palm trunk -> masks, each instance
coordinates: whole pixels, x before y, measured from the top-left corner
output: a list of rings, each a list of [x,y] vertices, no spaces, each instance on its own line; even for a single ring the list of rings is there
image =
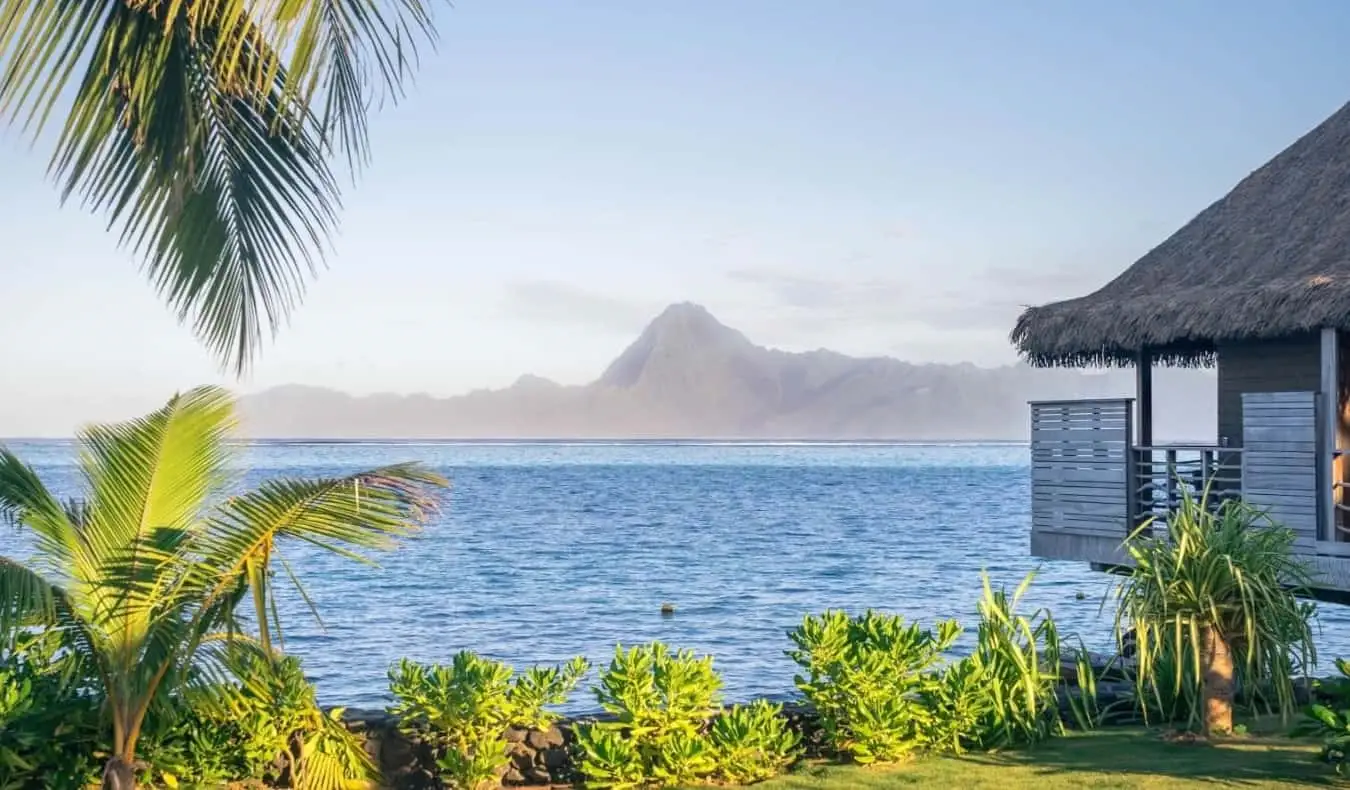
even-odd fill
[[[1216,626],[1209,626],[1202,631],[1202,662],[1203,682],[1202,686],[1204,729],[1207,736],[1219,736],[1231,734],[1233,727],[1233,707],[1235,684],[1235,672],[1231,647],[1222,632]]]
[[[137,783],[134,761],[125,758],[119,755],[115,755],[110,758],[105,765],[102,783],[102,790],[135,790]]]

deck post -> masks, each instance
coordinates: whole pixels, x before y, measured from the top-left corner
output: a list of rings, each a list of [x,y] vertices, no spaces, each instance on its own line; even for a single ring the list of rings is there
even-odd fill
[[[1337,516],[1334,465],[1334,451],[1338,448],[1339,418],[1338,333],[1335,328],[1325,327],[1320,332],[1320,391],[1317,403],[1318,410],[1316,454],[1319,513],[1319,522],[1321,529],[1319,540],[1334,542],[1337,538]]]
[[[1150,348],[1142,347],[1137,351],[1135,360],[1136,374],[1136,400],[1138,412],[1137,425],[1138,434],[1136,444],[1141,447],[1150,447],[1153,443],[1153,354]]]

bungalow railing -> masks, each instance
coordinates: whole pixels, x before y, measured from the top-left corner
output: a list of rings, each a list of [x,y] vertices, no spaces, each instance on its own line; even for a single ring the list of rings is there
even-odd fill
[[[1131,447],[1131,523],[1138,526],[1148,520],[1157,527],[1165,526],[1170,513],[1174,512],[1186,495],[1197,499],[1204,495],[1208,507],[1217,508],[1223,501],[1240,497],[1242,478],[1242,449],[1205,445],[1178,444]]]

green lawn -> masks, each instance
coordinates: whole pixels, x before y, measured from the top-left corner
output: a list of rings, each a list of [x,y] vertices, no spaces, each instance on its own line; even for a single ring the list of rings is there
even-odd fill
[[[1006,790],[1152,789],[1237,787],[1254,790],[1350,786],[1337,779],[1331,768],[1316,762],[1317,746],[1281,738],[1249,737],[1214,745],[1166,742],[1158,732],[1138,729],[1112,729],[1058,739],[1031,751],[992,755],[923,759],[900,767],[872,768],[807,766],[788,776],[760,785],[765,790],[842,790],[849,788],[881,790],[917,787]]]

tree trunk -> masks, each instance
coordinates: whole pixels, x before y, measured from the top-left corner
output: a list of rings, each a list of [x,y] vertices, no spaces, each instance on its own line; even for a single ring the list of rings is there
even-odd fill
[[[106,762],[102,783],[102,790],[135,790],[137,785],[136,768],[133,762],[125,760],[119,756],[113,756]]]
[[[1231,646],[1217,627],[1211,626],[1204,629],[1202,633],[1203,717],[1204,731],[1209,736],[1231,735],[1233,727],[1233,706],[1235,686],[1235,672]]]

